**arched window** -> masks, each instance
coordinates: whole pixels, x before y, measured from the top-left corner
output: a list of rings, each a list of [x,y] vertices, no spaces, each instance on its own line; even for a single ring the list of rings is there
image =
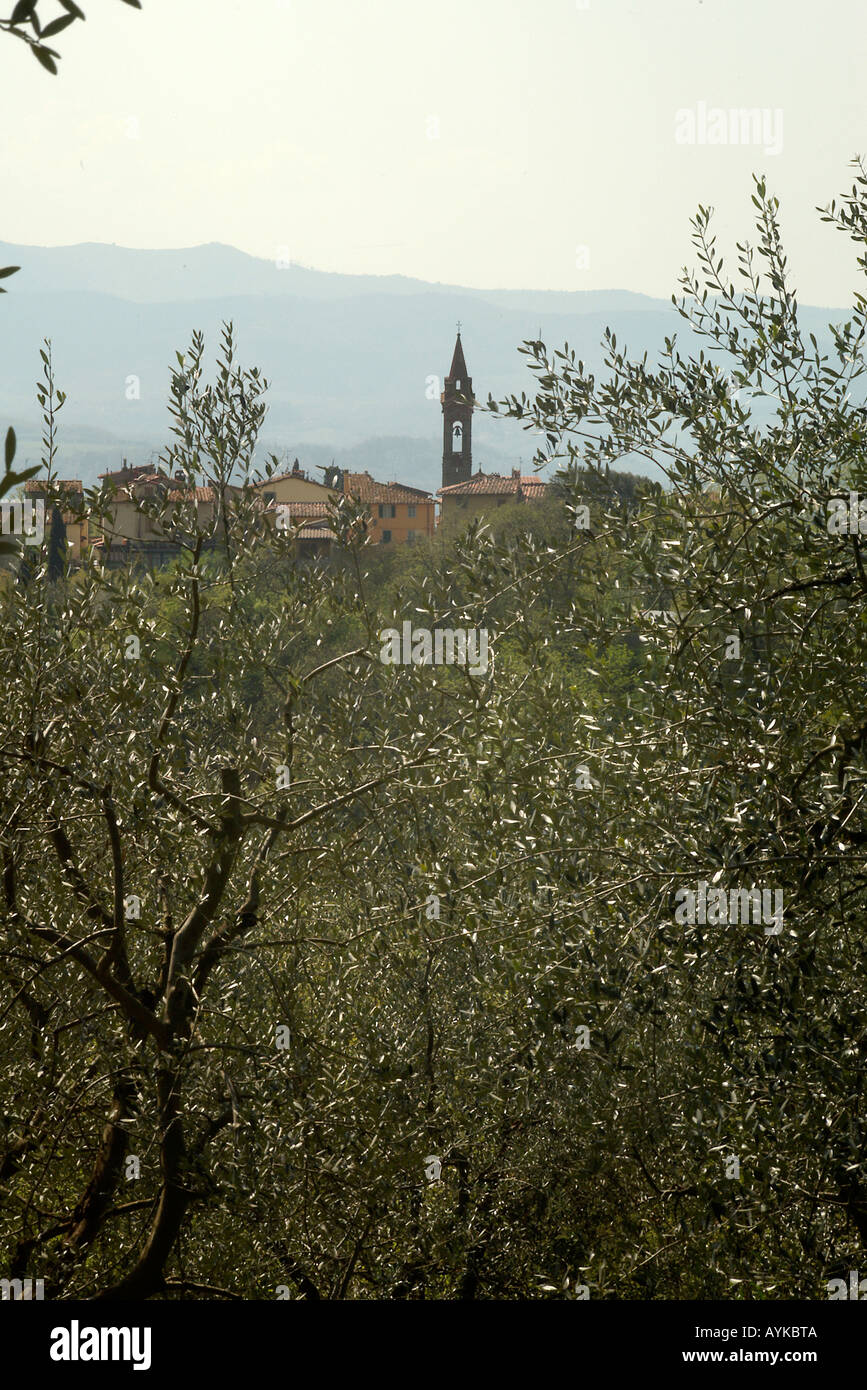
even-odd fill
[[[452,435],[452,452],[462,452],[463,440],[462,426],[460,422],[455,422],[453,426]]]

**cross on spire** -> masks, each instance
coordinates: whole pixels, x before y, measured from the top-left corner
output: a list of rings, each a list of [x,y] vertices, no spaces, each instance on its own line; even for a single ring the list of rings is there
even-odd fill
[[[462,325],[460,320],[458,320],[457,323],[457,330],[458,334],[460,334]]]

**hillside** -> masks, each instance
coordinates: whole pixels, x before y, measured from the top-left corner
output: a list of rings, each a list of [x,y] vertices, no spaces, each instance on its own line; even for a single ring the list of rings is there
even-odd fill
[[[216,243],[183,250],[153,251],[92,244],[51,248],[0,243],[0,264],[21,264],[0,314],[0,418],[16,424],[23,458],[38,459],[40,430],[34,392],[42,339],[52,339],[57,382],[69,397],[62,418],[62,469],[90,481],[124,457],[142,463],[165,442],[169,365],[197,328],[215,345],[222,320],[233,319],[241,360],[258,365],[272,383],[262,448],[300,457],[307,466],[336,461],[432,489],[439,485],[441,446],[439,381],[448,369],[457,320],[462,320],[465,351],[479,401],[529,389],[532,381],[518,346],[540,334],[549,346],[568,344],[597,369],[601,363],[600,339],[607,324],[636,357],[684,328],[671,303],[621,291],[547,292],[470,289],[391,276],[344,276],[292,265],[287,269]],[[516,424],[479,414],[474,425],[474,465],[492,472],[528,462],[536,445]],[[819,335],[835,311],[804,309],[804,322]]]

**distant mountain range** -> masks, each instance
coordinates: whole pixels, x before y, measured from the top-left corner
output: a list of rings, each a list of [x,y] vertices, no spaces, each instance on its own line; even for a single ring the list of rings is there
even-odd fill
[[[212,361],[222,320],[233,319],[240,362],[259,367],[271,383],[262,446],[312,469],[330,462],[434,490],[440,485],[441,425],[438,386],[449,367],[458,319],[477,400],[533,391],[533,378],[517,348],[540,335],[551,348],[568,343],[589,365],[601,365],[600,338],[608,325],[633,355],[655,354],[666,335],[690,336],[670,302],[619,290],[575,292],[470,289],[393,276],[343,275],[262,260],[218,243],[182,250],[140,250],[91,243],[54,249],[0,243],[0,265],[19,264],[23,269],[4,283],[9,293],[0,300],[0,427],[13,422],[20,438],[19,459],[38,460],[40,425],[35,392],[42,338],[52,339],[56,381],[69,397],[60,417],[60,472],[90,482],[125,457],[132,463],[146,462],[168,440],[167,391],[175,350],[184,350],[194,329],[202,329]],[[473,434],[473,467],[508,472],[522,460],[526,472],[537,442],[515,423],[477,414]],[[804,324],[823,341],[826,323],[845,316],[841,310],[803,309]],[[140,400],[127,400],[126,381],[133,374],[140,381]]]

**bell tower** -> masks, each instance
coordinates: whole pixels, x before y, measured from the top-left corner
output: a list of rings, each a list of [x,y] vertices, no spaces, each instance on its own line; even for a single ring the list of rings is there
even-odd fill
[[[468,481],[472,473],[471,436],[471,425],[474,402],[471,379],[468,375],[461,342],[460,323],[458,329],[450,371],[445,380],[441,399],[443,415],[443,453],[442,486]]]

